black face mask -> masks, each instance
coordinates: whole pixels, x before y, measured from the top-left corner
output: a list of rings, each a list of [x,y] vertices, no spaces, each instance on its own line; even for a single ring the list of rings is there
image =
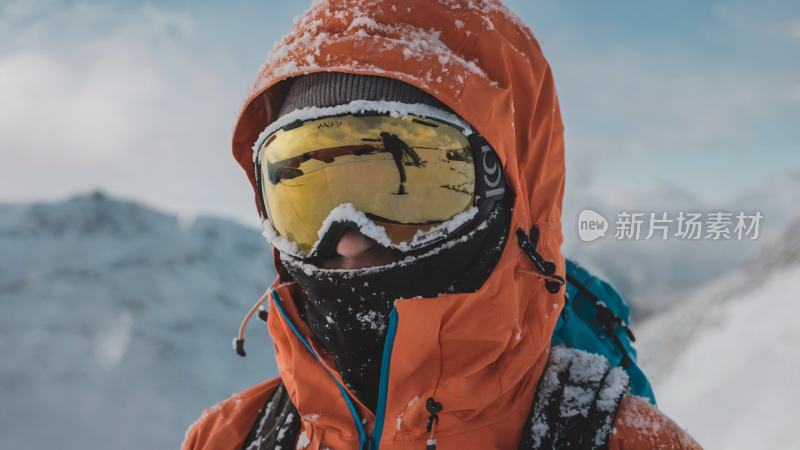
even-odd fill
[[[513,196],[507,195],[505,199],[497,204],[486,220],[426,252],[387,266],[358,270],[325,270],[286,255],[281,255],[284,267],[299,284],[306,296],[301,313],[317,339],[332,356],[347,386],[374,412],[376,406],[381,362],[389,314],[396,298],[435,297],[440,294],[473,292],[479,288],[492,271],[500,257],[509,229]]]

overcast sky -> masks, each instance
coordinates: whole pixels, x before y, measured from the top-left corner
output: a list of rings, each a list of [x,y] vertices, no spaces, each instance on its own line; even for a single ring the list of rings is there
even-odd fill
[[[230,155],[229,141],[236,114],[265,55],[307,5],[303,2],[121,1],[4,1],[0,2],[0,201],[53,199],[96,188],[186,215],[210,213],[232,217],[251,225],[257,224],[249,185]],[[567,130],[568,202],[583,207],[598,202],[623,207],[648,201],[650,209],[732,205],[732,199],[749,198],[748,207],[768,198],[773,186],[797,186],[800,164],[800,2],[744,2],[646,1],[608,2],[520,0],[508,3],[535,32],[554,68]]]

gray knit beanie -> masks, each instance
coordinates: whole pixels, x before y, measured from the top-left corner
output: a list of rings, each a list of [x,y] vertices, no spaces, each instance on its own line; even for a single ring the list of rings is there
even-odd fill
[[[448,107],[431,95],[407,83],[390,78],[368,75],[360,75],[337,72],[319,72],[302,76],[292,80],[285,99],[278,113],[278,117],[297,109],[311,106],[326,107],[346,104],[354,100],[387,101],[394,101],[411,104],[420,103],[439,108],[445,111],[452,112]]]

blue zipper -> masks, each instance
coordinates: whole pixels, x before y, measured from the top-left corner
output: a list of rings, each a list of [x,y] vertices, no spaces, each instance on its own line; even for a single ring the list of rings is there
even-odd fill
[[[390,313],[386,336],[381,363],[378,399],[376,410],[376,420],[372,435],[368,438],[361,419],[356,408],[346,390],[331,372],[325,367],[326,372],[336,385],[348,408],[359,435],[359,450],[379,450],[385,418],[388,393],[388,382],[392,352],[398,324],[398,314],[395,307]],[[296,336],[317,361],[321,363],[321,358],[291,320],[284,310],[281,298],[274,289],[271,293],[273,302],[281,315]]]
[[[392,352],[398,323],[398,314],[396,308],[393,308],[389,316],[389,320],[381,363],[381,369],[379,381],[379,389],[378,400],[376,410],[376,420],[372,436],[372,442],[374,442],[375,450],[379,450],[385,418],[386,408],[388,393],[388,382]]]
[[[332,373],[325,367],[326,372],[334,382],[344,400],[353,419],[359,435],[359,446],[360,450],[369,450],[367,436],[357,410],[345,389]],[[282,301],[276,291],[272,289],[271,296],[273,301],[280,314],[301,342],[317,361],[321,363],[321,358],[306,339],[299,331],[295,325],[288,316],[283,308]],[[382,374],[381,381],[383,384],[383,365],[384,361],[382,361]]]

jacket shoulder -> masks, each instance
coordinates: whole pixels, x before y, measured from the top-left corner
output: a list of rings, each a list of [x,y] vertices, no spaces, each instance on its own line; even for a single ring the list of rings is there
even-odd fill
[[[258,384],[232,396],[216,405],[205,410],[197,421],[188,428],[181,449],[186,450],[239,450],[250,431],[260,411],[269,397],[280,384],[280,378],[276,378]]]
[[[615,419],[613,432],[609,444],[609,450],[702,450],[702,448],[688,433],[646,400],[642,398],[630,395],[625,395],[621,402]]]

